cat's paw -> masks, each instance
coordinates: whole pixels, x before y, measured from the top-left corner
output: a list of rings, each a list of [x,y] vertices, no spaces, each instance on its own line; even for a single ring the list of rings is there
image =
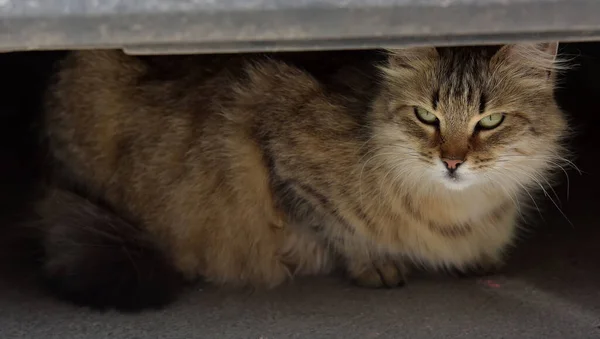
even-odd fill
[[[358,286],[372,288],[392,288],[405,286],[407,269],[403,262],[391,260],[380,260],[369,265],[348,268],[348,272],[353,282]]]

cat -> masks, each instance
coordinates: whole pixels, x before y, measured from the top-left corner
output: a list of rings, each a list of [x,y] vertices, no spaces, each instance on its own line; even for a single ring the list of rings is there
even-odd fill
[[[488,272],[502,266],[506,250],[514,243],[522,211],[521,203],[540,182],[546,182],[563,158],[567,121],[554,99],[553,92],[562,63],[557,57],[557,43],[524,43],[481,47],[421,47],[365,52],[254,54],[136,57],[112,50],[75,51],[63,60],[47,95],[42,127],[52,169],[45,196],[38,204],[36,227],[43,232],[43,276],[52,290],[66,300],[93,307],[132,310],[164,306],[175,298],[185,283],[200,278],[213,284],[272,288],[297,275],[326,274],[340,268],[358,285],[375,288],[403,286],[411,267],[465,271],[476,267]]]

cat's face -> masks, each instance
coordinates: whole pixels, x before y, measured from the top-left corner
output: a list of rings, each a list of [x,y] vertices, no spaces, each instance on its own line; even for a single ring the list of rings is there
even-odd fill
[[[375,134],[381,157],[407,180],[421,185],[459,190],[474,186],[493,185],[516,190],[520,186],[539,183],[545,184],[543,174],[561,157],[560,140],[566,130],[566,123],[553,98],[556,43],[532,45],[512,45],[499,48],[416,48],[390,52],[389,64],[382,68],[385,74],[384,91],[376,110]]]

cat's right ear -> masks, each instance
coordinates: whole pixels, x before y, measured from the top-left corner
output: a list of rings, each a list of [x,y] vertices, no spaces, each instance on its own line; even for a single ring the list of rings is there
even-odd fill
[[[381,69],[389,80],[397,81],[405,77],[413,74],[417,71],[425,69],[431,66],[438,57],[439,55],[435,47],[411,47],[413,48],[393,49],[387,49],[388,57],[387,64],[383,67]]]
[[[430,63],[438,57],[438,53],[435,47],[411,47],[413,48],[395,49],[388,49],[387,51],[389,55],[389,67],[396,67],[414,69],[420,69],[426,64]]]

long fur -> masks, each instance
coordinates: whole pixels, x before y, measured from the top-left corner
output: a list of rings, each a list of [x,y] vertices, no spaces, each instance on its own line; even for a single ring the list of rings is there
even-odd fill
[[[160,288],[150,281],[122,286],[111,279],[101,286],[92,284],[95,266],[102,275],[115,258],[77,244],[99,230],[128,238],[132,226],[135,240],[121,240],[130,247],[138,243],[143,229],[142,248],[154,250],[139,252],[144,272],[155,262],[162,272],[169,272],[166,259],[174,270],[191,280],[201,276],[212,283],[273,287],[295,275],[326,273],[339,266],[358,284],[371,287],[400,287],[413,264],[433,269],[492,269],[501,265],[506,248],[514,243],[523,201],[563,163],[561,145],[567,124],[553,97],[554,77],[547,73],[554,58],[546,45],[541,52],[525,53],[519,44],[500,48],[422,48],[383,53],[339,53],[201,56],[135,58],[116,51],[78,51],[65,60],[60,73],[48,94],[45,131],[58,176],[69,179],[53,185],[66,192],[77,186],[87,195],[75,198],[78,202],[40,209],[50,240],[66,238],[71,246],[48,246],[48,275],[63,295],[109,294],[104,303],[122,304],[116,293],[144,298],[132,289]],[[478,130],[478,120],[491,114],[504,114],[503,123],[493,131]],[[438,117],[438,127],[424,124],[414,113],[417,106]],[[442,162],[445,156],[465,161],[451,178]],[[135,268],[127,265],[123,253],[117,251],[119,274],[129,278]],[[89,204],[97,199],[104,203],[102,211]],[[86,282],[78,284],[69,277],[82,275]]]

